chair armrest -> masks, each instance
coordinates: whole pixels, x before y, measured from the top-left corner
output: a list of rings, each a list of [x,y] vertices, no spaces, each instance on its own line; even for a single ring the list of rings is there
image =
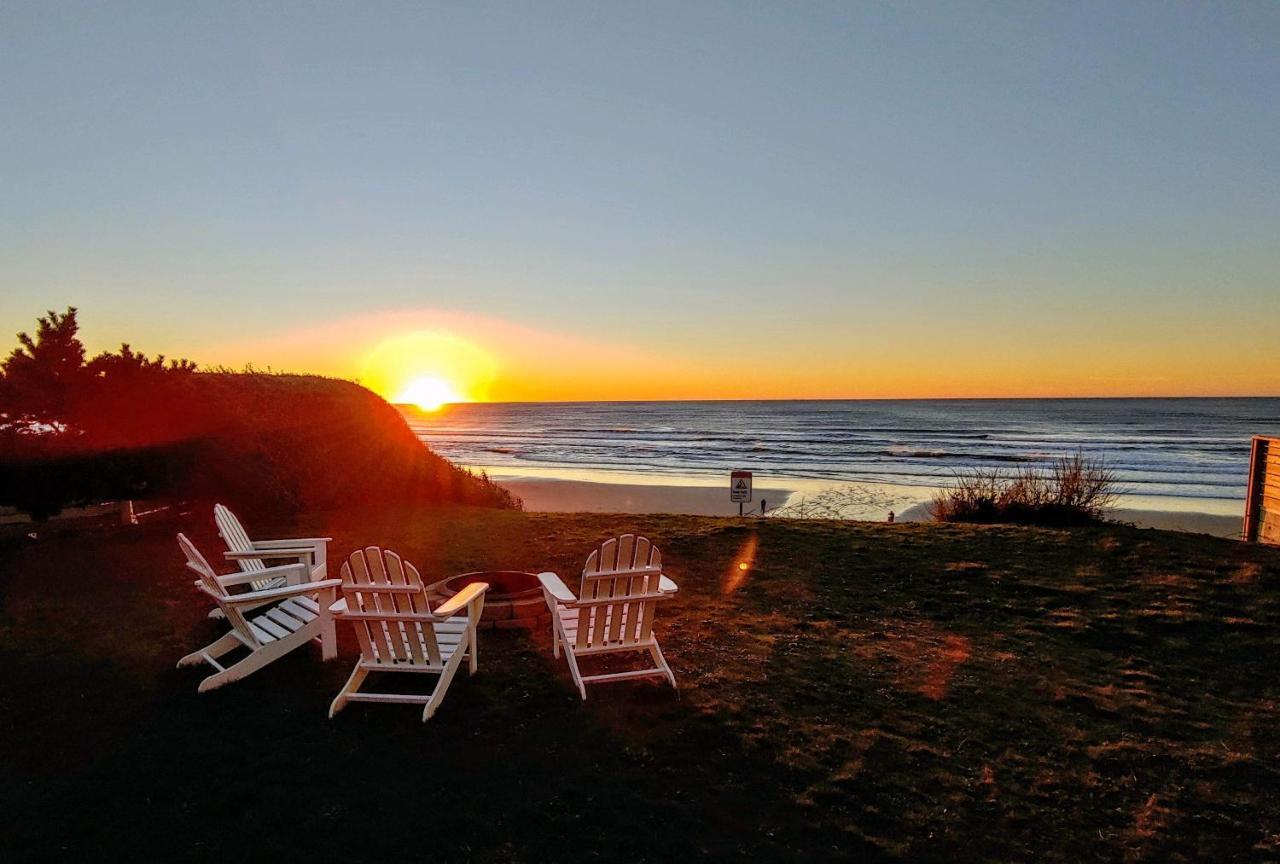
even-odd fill
[[[234,551],[224,552],[224,556],[227,560],[264,559],[289,558],[296,558],[301,562],[305,559],[309,560],[314,557],[314,547],[298,547],[300,548],[285,549]]]
[[[489,587],[488,583],[478,582],[466,586],[458,593],[433,610],[433,614],[441,618],[451,617],[463,608],[468,606],[474,601],[482,597]]]
[[[346,598],[342,598],[329,605],[328,609],[335,619],[357,621],[361,620],[383,622],[391,621],[416,622],[427,624],[439,624],[448,617],[433,613],[381,612],[351,611]],[[484,583],[477,583],[478,587]]]
[[[284,576],[287,581],[290,575],[300,576],[304,579],[309,576],[309,571],[305,563],[293,563],[237,573],[222,575],[216,577],[220,584],[226,587],[245,584],[255,581],[276,576]]]
[[[664,575],[660,575],[659,590],[663,593],[673,594],[678,592],[678,584]]]
[[[570,604],[576,602],[577,598],[555,572],[542,572],[537,577],[545,591],[549,594],[559,603]]]
[[[319,538],[298,538],[260,541],[251,541],[251,545],[256,549],[262,550],[273,549],[287,549],[308,548],[327,545],[332,539],[327,537]]]
[[[279,599],[286,599],[290,597],[321,592],[331,592],[341,586],[341,579],[331,579],[320,581],[244,593],[226,599],[230,605],[240,606],[248,604],[259,605]]]

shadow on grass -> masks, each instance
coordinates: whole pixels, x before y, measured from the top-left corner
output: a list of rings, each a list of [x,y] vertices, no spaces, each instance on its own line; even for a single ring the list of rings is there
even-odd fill
[[[682,691],[645,681],[596,688],[582,704],[544,634],[483,633],[480,674],[456,679],[440,712],[425,726],[413,706],[351,705],[333,722],[324,717],[356,654],[349,633],[340,633],[342,656],[328,665],[305,649],[224,690],[197,696],[198,670],[173,670],[175,659],[216,634],[181,571],[168,526],[11,547],[0,654],[7,682],[0,699],[9,753],[0,800],[15,857],[97,857],[127,851],[154,857],[208,859],[247,854],[365,858],[418,854],[449,860],[899,860],[1260,859],[1276,851],[1280,814],[1275,798],[1280,695],[1270,673],[1280,662],[1280,554],[1224,542],[1115,528],[1060,531],[994,528],[757,523],[673,517],[552,516],[420,510],[347,514],[298,529],[334,535],[334,560],[358,543],[377,542],[403,551],[431,576],[487,567],[576,571],[582,554],[622,527],[657,540],[682,592],[662,610],[658,631]],[[199,541],[215,548],[202,521],[193,519]]]
[[[305,855],[359,859],[419,853],[449,860],[557,861],[568,855],[603,860],[679,860],[757,855],[780,859],[804,857],[788,843],[797,840],[812,854],[816,836],[790,837],[786,818],[771,825],[766,814],[787,809],[775,767],[751,758],[718,721],[658,686],[635,683],[602,689],[585,705],[527,636],[488,633],[481,672],[456,680],[441,711],[425,726],[414,707],[352,705],[331,722],[324,715],[354,655],[321,666],[315,652],[298,651],[248,679],[210,694],[197,695],[198,671],[165,670],[147,693],[116,677],[94,678],[96,692],[82,723],[50,720],[87,746],[72,760],[50,739],[44,741],[6,784],[7,848],[19,858],[53,854],[87,859],[126,854],[168,859],[278,856],[289,861]],[[95,733],[93,720],[121,710],[120,700],[144,700],[125,724],[113,723]],[[54,699],[65,703],[87,682],[63,680]],[[86,660],[59,650],[59,664],[91,670]],[[35,741],[20,733],[10,741],[25,749]]]

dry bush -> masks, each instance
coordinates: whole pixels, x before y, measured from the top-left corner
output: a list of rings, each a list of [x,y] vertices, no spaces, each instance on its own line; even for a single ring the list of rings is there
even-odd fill
[[[954,484],[935,495],[930,512],[937,521],[952,522],[1064,525],[1094,524],[1104,521],[1106,514],[1122,491],[1119,487],[1114,473],[1100,460],[1091,460],[1077,453],[1057,458],[1047,469],[1027,467],[1011,474],[995,469],[976,469],[966,474],[957,474]]]

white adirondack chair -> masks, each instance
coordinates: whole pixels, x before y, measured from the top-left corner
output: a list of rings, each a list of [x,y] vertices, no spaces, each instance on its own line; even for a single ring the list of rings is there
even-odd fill
[[[554,572],[539,573],[546,602],[552,613],[553,653],[558,658],[563,648],[574,681],[583,700],[587,698],[586,684],[650,677],[665,677],[674,689],[678,684],[662,653],[653,629],[656,606],[679,590],[677,584],[662,574],[661,553],[645,538],[627,534],[606,542],[589,556],[582,574],[579,593],[575,595]],[[588,656],[620,652],[647,652],[655,665],[644,669],[583,676],[579,668],[579,659]]]
[[[249,675],[292,650],[314,639],[321,641],[323,659],[336,657],[336,636],[329,606],[335,601],[340,579],[311,581],[308,566],[297,562],[257,571],[218,575],[186,536],[179,532],[177,540],[187,560],[187,566],[199,575],[195,586],[213,599],[231,627],[231,631],[204,648],[179,659],[177,667],[206,663],[217,671],[199,683],[199,692],[205,692]],[[282,586],[231,594],[228,587],[269,579],[285,579]],[[223,655],[242,646],[251,653],[227,668],[218,662]]]
[[[354,552],[341,568],[341,584],[344,598],[333,605],[334,618],[353,623],[362,656],[328,712],[331,718],[350,701],[424,704],[423,723],[432,717],[440,705],[462,660],[469,657],[469,673],[474,674],[479,666],[476,628],[482,613],[487,583],[473,583],[432,610],[418,569],[392,551],[372,546]],[[362,692],[361,687],[369,672],[435,673],[439,677],[430,695]]]
[[[293,560],[308,565],[312,582],[327,579],[327,544],[332,538],[303,538],[257,541],[251,540],[239,520],[229,508],[219,503],[214,506],[214,518],[220,535],[228,547],[225,558],[236,561],[243,572],[261,571],[267,568],[266,561]],[[254,580],[251,584],[254,590],[279,587],[285,583],[280,576]]]

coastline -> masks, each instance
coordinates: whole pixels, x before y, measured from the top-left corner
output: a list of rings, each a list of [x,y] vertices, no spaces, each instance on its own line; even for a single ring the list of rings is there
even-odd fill
[[[728,500],[727,484],[706,485],[705,478],[653,477],[605,474],[600,478],[554,476],[554,472],[505,474],[499,470],[490,472],[491,478],[521,498],[529,512],[562,513],[581,512],[585,513],[672,514],[715,516],[737,516],[737,505]],[[1112,510],[1112,520],[1137,527],[1177,531],[1234,539],[1240,536],[1241,520],[1239,516],[1186,509],[1122,506]],[[812,491],[803,482],[787,484],[785,478],[766,478],[754,490],[753,499],[745,511],[758,515],[761,501],[766,501],[770,511],[786,505],[794,496]],[[902,506],[896,518],[903,522],[929,522],[927,500]],[[884,521],[888,512],[870,510],[858,521]]]
[[[554,513],[656,513],[710,516],[738,516],[738,505],[730,501],[727,487],[710,486],[599,482],[576,479],[493,476],[494,480],[522,499],[527,511]],[[772,509],[785,503],[795,490],[771,487],[755,487],[752,501],[744,506],[745,511],[759,513],[762,499]]]
[[[1239,539],[1241,535],[1242,517],[1189,510],[1157,509],[1121,506],[1112,509],[1109,514],[1110,521],[1140,528],[1157,529],[1207,535],[1222,538]],[[921,503],[907,509],[899,517],[899,521],[910,522],[924,522],[931,521],[928,511],[929,503]]]

